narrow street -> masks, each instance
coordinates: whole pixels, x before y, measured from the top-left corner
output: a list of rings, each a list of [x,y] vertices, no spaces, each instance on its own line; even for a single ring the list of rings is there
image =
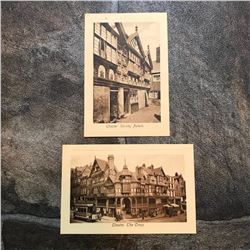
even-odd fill
[[[157,123],[161,122],[154,116],[156,115],[154,114],[159,115],[160,111],[160,107],[159,105],[151,104],[149,106],[141,109],[131,114],[126,117],[122,118],[116,122],[121,123]]]
[[[75,219],[71,219],[71,223],[114,223],[116,222],[121,223],[132,222],[130,223],[137,222],[145,223],[150,222],[185,222],[186,220],[186,214],[182,213],[184,214],[179,214],[176,216],[169,217],[167,216],[160,215],[156,217],[146,217],[143,219],[141,218],[125,219],[118,221],[116,221],[114,217],[104,216],[103,216],[101,220],[96,222],[88,222],[83,220]]]

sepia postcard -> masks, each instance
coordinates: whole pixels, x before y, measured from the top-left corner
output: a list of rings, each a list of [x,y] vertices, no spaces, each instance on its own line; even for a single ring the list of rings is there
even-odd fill
[[[89,137],[140,136],[170,136],[169,117],[168,55],[167,20],[167,13],[121,13],[117,14],[111,13],[102,14],[85,14],[85,21],[84,86],[84,105],[85,109],[84,120],[84,136]]]
[[[61,234],[174,234],[196,234],[195,190],[193,145],[148,145],[123,145],[63,145],[61,201]]]

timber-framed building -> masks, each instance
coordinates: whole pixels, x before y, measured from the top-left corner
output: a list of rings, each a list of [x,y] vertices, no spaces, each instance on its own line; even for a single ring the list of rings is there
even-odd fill
[[[138,30],[138,27],[135,27],[135,32],[130,35],[127,34],[122,23],[94,23],[94,39],[93,43],[94,53],[94,89],[93,87],[94,99],[93,122],[96,123],[106,123],[119,121],[119,119],[137,111],[142,108],[148,106],[148,96],[150,88],[151,72],[153,65],[148,45],[147,52],[143,49]]]
[[[185,181],[182,175],[175,174],[175,176],[166,175],[162,167],[155,168],[153,165],[147,167],[144,165],[135,167],[135,172],[130,171],[125,163],[121,172],[116,168],[113,155],[109,155],[107,161],[101,159],[95,158],[93,164],[82,167],[76,167],[71,170],[71,206],[73,210],[74,204],[88,203],[92,203],[105,215],[114,216],[117,214],[122,214],[127,218],[139,215],[143,212],[146,216],[154,213],[158,214],[164,212],[164,205],[173,203],[177,204],[181,207],[186,198]]]

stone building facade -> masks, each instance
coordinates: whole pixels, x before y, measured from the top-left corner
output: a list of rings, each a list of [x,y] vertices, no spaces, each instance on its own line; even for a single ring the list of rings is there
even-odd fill
[[[135,112],[148,105],[148,94],[150,89],[151,71],[153,66],[150,54],[149,47],[146,52],[143,49],[139,35],[138,28],[135,26],[135,32],[130,35],[126,34],[124,27],[121,23],[94,23],[94,79],[94,104],[93,117],[94,123],[98,123],[115,122],[119,119],[125,116]]]
[[[152,165],[148,167],[144,165],[136,167],[134,172],[131,172],[125,163],[122,170],[118,171],[115,165],[113,155],[109,155],[107,161],[101,159],[95,158],[93,164],[81,168],[77,167],[71,170],[71,202],[72,210],[75,204],[87,203],[94,203],[100,210],[102,214],[113,216],[116,214],[121,213],[127,218],[139,215],[143,212],[146,216],[154,213],[158,214],[164,212],[164,205],[173,203],[178,204],[181,208],[182,202],[186,200],[185,181],[182,176],[177,174],[173,176],[166,175],[162,167],[158,167],[156,168]]]
[[[156,59],[157,60],[153,61],[153,68],[151,71],[151,81],[149,94],[149,98],[152,99],[161,99],[160,88],[161,83],[160,74],[160,47],[157,47],[156,50]]]

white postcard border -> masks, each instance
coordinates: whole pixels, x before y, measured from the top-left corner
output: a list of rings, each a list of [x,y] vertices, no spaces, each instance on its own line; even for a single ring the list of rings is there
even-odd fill
[[[150,136],[170,136],[169,107],[169,89],[168,44],[167,19],[167,13],[100,13],[96,14],[90,13],[92,14],[85,14],[85,42],[84,65],[84,132],[84,137],[111,137]],[[98,124],[93,122],[93,88],[94,84],[93,75],[93,33],[94,35],[93,24],[96,22],[160,22],[160,44],[161,48],[160,59],[161,83],[160,85],[161,89],[161,121],[158,123],[110,123]]]
[[[137,145],[133,144],[127,145],[115,144],[117,145],[63,145],[62,173],[61,192],[61,234],[153,234],[196,234],[196,216],[195,195],[194,158],[193,145],[189,144],[162,145],[156,144]],[[120,152],[132,151],[136,152],[141,151],[145,153],[147,151],[151,154],[163,154],[165,153],[173,155],[183,155],[185,160],[185,177],[187,201],[187,222],[166,222],[154,223],[150,222],[140,223],[144,226],[136,226],[136,223],[128,223],[133,225],[132,226],[125,223],[114,223],[116,224],[125,224],[122,226],[116,226],[111,223],[70,223],[70,174],[71,160],[73,155],[86,154],[89,152],[103,152],[103,149],[113,153]]]

